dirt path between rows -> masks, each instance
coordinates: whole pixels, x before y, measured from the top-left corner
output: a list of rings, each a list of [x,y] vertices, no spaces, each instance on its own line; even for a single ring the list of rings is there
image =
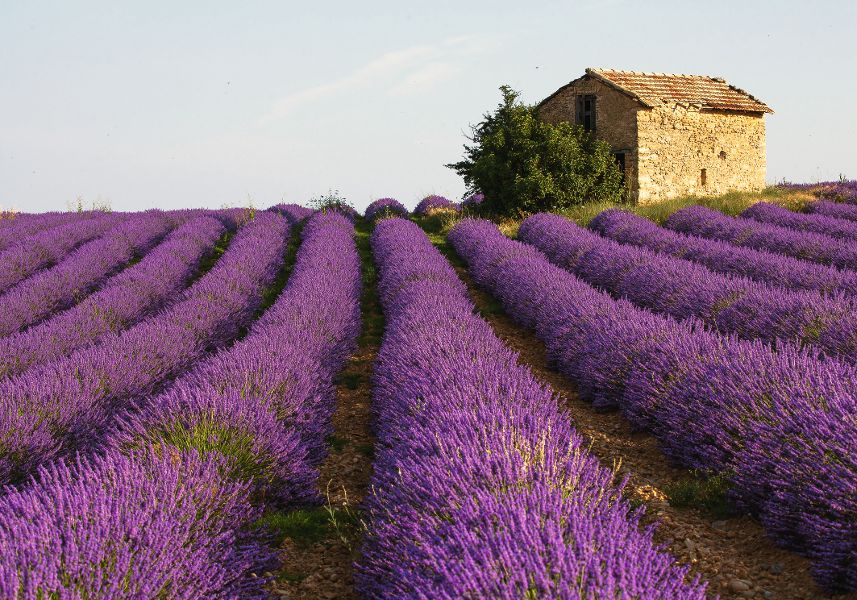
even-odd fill
[[[319,510],[322,521],[320,539],[308,543],[287,537],[280,546],[281,567],[273,589],[274,597],[301,599],[350,599],[359,597],[354,589],[352,567],[358,552],[363,529],[360,517],[360,507],[367,492],[371,474],[375,440],[371,430],[371,384],[373,368],[383,333],[382,311],[377,296],[375,269],[368,243],[369,229],[365,223],[358,223],[356,240],[361,257],[363,275],[362,314],[362,330],[357,350],[337,379],[337,407],[333,419],[334,433],[329,440],[329,453],[320,467],[318,489],[327,504]]]
[[[589,403],[579,398],[570,380],[548,367],[544,345],[533,333],[519,326],[497,308],[496,301],[473,283],[462,263],[445,244],[439,244],[469,288],[472,300],[503,341],[520,354],[520,362],[529,367],[538,378],[547,383],[561,396],[572,417],[575,428],[591,442],[591,451],[607,466],[621,464],[620,472],[630,478],[627,490],[629,497],[646,505],[646,522],[661,521],[654,538],[666,545],[681,562],[691,564],[692,572],[709,582],[710,595],[718,594],[723,598],[757,598],[777,600],[804,600],[829,597],[811,579],[808,560],[777,547],[767,538],[759,523],[746,516],[720,519],[699,509],[672,507],[667,501],[664,489],[688,478],[687,471],[673,467],[660,450],[655,437],[644,432],[634,432],[620,412],[596,412]],[[857,594],[835,596],[837,600],[854,599]]]

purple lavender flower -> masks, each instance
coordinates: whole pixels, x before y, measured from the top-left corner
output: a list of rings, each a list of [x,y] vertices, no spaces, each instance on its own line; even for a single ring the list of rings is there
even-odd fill
[[[0,502],[0,594],[26,597],[49,593],[112,597],[240,598],[265,596],[266,577],[256,576],[271,568],[272,554],[250,528],[266,506],[300,504],[317,500],[316,482],[335,403],[333,379],[355,346],[360,327],[361,276],[353,226],[343,215],[329,213],[314,215],[304,227],[294,269],[282,294],[240,342],[200,362],[159,395],[138,398],[126,409],[103,401],[76,420],[87,432],[87,450],[97,450],[92,459],[61,459],[39,468],[37,475],[18,491],[8,487]],[[255,236],[284,232],[283,219],[271,214],[245,226],[215,269],[231,272],[237,264],[265,263],[266,255]],[[203,281],[184,296],[201,293],[213,301],[217,286]],[[240,281],[220,280],[221,287],[231,287]],[[276,250],[282,256],[282,238]]]
[[[742,212],[739,217],[797,230],[817,233],[841,239],[857,242],[857,224],[837,218],[818,214],[806,214],[798,213],[782,207],[767,203],[761,202],[749,207]]]
[[[272,282],[284,259],[288,226],[284,218],[269,212],[261,212],[239,231],[227,251],[209,272],[186,290],[178,301],[167,310],[95,346],[82,348],[63,358],[34,367],[22,374],[0,382],[0,480],[8,481],[29,473],[38,464],[90,444],[93,433],[102,430],[106,422],[130,399],[152,393],[161,382],[182,372],[211,349],[222,345],[236,335],[249,320],[260,303],[264,288]]]
[[[251,577],[253,572],[260,574],[272,565],[272,553],[242,531],[259,516],[259,510],[248,503],[248,485],[221,477],[222,470],[230,468],[227,461],[216,453],[204,458],[195,453],[145,452],[130,457],[115,453],[89,460],[79,459],[70,464],[58,463],[40,470],[36,479],[22,491],[8,487],[0,501],[0,593],[4,598],[68,597],[81,598],[209,598],[264,597],[265,577]]]
[[[774,225],[760,223],[749,219],[736,219],[714,210],[699,206],[692,206],[673,213],[665,223],[665,227],[684,233],[728,242],[734,245],[783,254],[796,258],[833,266],[843,269],[857,270],[857,245],[851,241],[839,239],[830,236],[808,231],[799,231]]]
[[[0,296],[0,336],[8,335],[42,320],[56,311],[67,308],[83,298],[134,257],[145,253],[174,227],[161,213],[152,211],[128,218],[103,236],[84,244],[61,260],[56,266],[38,273],[20,283]]]
[[[359,259],[353,239],[354,228],[346,218],[335,213],[318,213],[308,221],[287,287],[243,340],[194,366],[161,395],[139,400],[133,408],[118,415],[103,445],[109,448],[128,448],[142,443],[175,445],[180,448],[213,449],[236,459],[238,467],[233,476],[252,481],[258,493],[285,505],[316,501],[317,466],[325,456],[327,436],[332,433],[331,420],[335,404],[334,377],[353,350],[360,327],[359,304],[361,285]]]
[[[777,186],[787,189],[808,191],[821,198],[853,204],[857,204],[857,180],[841,180],[825,182],[800,184],[784,183]]]
[[[379,216],[407,216],[409,212],[403,204],[394,198],[381,198],[372,202],[367,208],[364,213],[365,219],[372,220]]]
[[[128,328],[154,312],[180,293],[197,270],[200,259],[211,251],[224,229],[220,222],[209,216],[200,216],[186,222],[169,235],[165,241],[143,257],[139,263],[121,272],[106,282],[101,290],[85,299],[74,307],[22,332],[0,339],[0,378],[21,372],[34,365],[51,360]]]
[[[71,213],[67,212],[53,212],[38,214],[18,214],[13,218],[0,218],[0,252],[16,245],[26,245],[32,242],[29,238],[49,228],[55,227],[74,222],[83,221],[99,216],[104,215],[100,212]]]
[[[585,281],[620,298],[627,298],[639,306],[670,315],[678,319],[697,318],[720,331],[736,334],[745,339],[761,339],[774,345],[784,340],[817,346],[832,356],[840,356],[849,362],[857,361],[857,298],[839,293],[826,295],[811,291],[795,291],[758,282],[742,277],[716,273],[699,264],[651,251],[645,248],[620,244],[591,232],[558,215],[543,213],[527,218],[521,225],[518,238],[540,249],[554,263],[567,269]]]
[[[729,243],[676,232],[659,226],[648,219],[618,209],[609,209],[596,216],[590,223],[589,227],[598,233],[626,245],[641,246],[660,253],[699,263],[717,272],[742,276],[774,285],[797,290],[813,290],[826,294],[834,294],[840,290],[857,297],[857,272],[842,270],[765,251],[735,246]]]
[[[857,222],[857,201],[851,204],[839,203],[826,200],[818,200],[807,205],[805,209],[808,213],[822,215],[835,218],[848,220],[853,222]]]
[[[287,218],[292,225],[296,225],[316,212],[312,209],[293,203],[287,203],[285,204],[279,204],[272,207],[269,210],[276,212]]]
[[[680,322],[652,313],[598,291],[548,260],[536,248],[505,238],[493,223],[468,219],[456,225],[449,234],[450,243],[465,260],[476,282],[491,291],[518,322],[534,329],[547,346],[549,360],[577,385],[582,395],[602,406],[619,406],[634,426],[650,430],[659,440],[668,457],[686,467],[727,474],[733,483],[732,496],[737,504],[755,513],[775,541],[812,558],[815,578],[830,591],[857,589],[857,499],[852,490],[857,476],[857,434],[852,423],[857,407],[854,391],[855,367],[782,344],[775,351],[758,341],[739,340],[711,332],[692,319]],[[575,261],[577,256],[570,251],[562,260]]]
[[[100,214],[90,219],[77,220],[46,229],[26,239],[12,245],[0,254],[0,293],[5,292],[34,273],[63,259],[68,253],[82,244],[101,235],[125,219],[114,213]]]
[[[443,196],[435,195],[428,195],[419,202],[414,210],[414,214],[421,215],[426,215],[436,210],[459,210],[459,207],[454,203]]]
[[[640,513],[630,510],[610,472],[589,455],[551,391],[538,382],[497,337],[487,323],[475,315],[466,289],[452,268],[414,223],[393,217],[377,224],[371,242],[380,274],[379,291],[388,324],[376,366],[373,405],[378,443],[370,496],[366,502],[368,530],[357,569],[358,592],[368,597],[428,597],[451,598],[590,597],[705,598],[705,587],[696,579],[685,581],[688,570],[654,545],[651,530],[639,530]]]
[[[461,203],[462,208],[469,207],[471,208],[480,205],[484,200],[484,194],[480,193],[474,193],[474,194],[467,196]]]

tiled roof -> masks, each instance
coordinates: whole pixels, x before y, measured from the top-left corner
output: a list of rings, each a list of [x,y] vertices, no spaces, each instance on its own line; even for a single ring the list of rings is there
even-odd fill
[[[773,113],[772,109],[745,91],[726,83],[724,79],[706,76],[622,71],[590,68],[585,70],[588,75],[595,77],[633,97],[648,107],[674,103],[694,105],[707,109],[734,111]]]

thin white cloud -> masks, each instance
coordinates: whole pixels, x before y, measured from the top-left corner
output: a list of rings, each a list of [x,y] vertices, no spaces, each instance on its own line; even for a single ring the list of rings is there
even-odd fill
[[[426,90],[440,82],[449,78],[461,70],[456,63],[474,55],[485,53],[495,47],[496,41],[490,37],[470,35],[448,38],[435,44],[412,46],[404,49],[388,52],[336,80],[296,91],[277,100],[260,121],[265,124],[287,117],[296,109],[308,103],[356,88],[379,82],[384,79],[396,80],[388,90],[390,94],[401,95]]]
[[[444,62],[434,62],[421,67],[407,76],[389,90],[390,94],[398,96],[403,96],[427,91],[434,87],[440,83],[451,78],[461,70],[458,66]]]

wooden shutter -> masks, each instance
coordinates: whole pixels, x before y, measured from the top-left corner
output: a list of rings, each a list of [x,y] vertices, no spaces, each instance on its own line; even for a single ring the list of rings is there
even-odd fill
[[[591,110],[590,121],[590,130],[593,134],[596,130],[596,95],[592,95],[590,98],[590,106]]]

